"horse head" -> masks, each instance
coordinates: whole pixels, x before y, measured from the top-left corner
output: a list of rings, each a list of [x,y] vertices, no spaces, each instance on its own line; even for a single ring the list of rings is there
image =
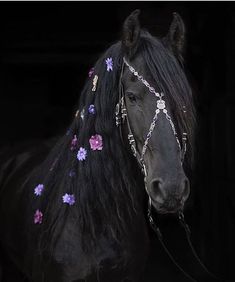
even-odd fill
[[[193,111],[191,90],[182,67],[182,55],[184,47],[184,40],[185,28],[181,17],[175,13],[167,35],[163,38],[159,39],[151,36],[148,32],[141,30],[138,18],[140,10],[136,10],[125,20],[123,28],[122,47],[124,55],[120,81],[119,100],[117,114],[121,113],[122,125],[118,119],[116,124],[122,127],[122,134],[125,140],[127,136],[133,153],[144,174],[146,191],[153,206],[160,213],[175,213],[182,210],[190,192],[190,184],[184,170],[184,162],[186,151],[186,144],[189,148],[192,143]]]

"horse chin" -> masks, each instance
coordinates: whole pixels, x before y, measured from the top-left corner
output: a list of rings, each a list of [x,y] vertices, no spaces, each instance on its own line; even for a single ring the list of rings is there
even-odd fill
[[[181,211],[183,211],[183,206],[178,206],[169,208],[168,206],[168,208],[161,205],[155,202],[152,202],[152,205],[155,210],[158,214],[164,215],[171,214],[176,214],[180,212]]]

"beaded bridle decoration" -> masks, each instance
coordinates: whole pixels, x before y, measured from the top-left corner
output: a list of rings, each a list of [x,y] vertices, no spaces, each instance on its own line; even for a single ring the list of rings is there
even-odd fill
[[[181,152],[181,162],[183,163],[184,158],[186,151],[187,133],[183,133],[182,141],[182,145],[181,145],[173,122],[166,108],[166,104],[164,98],[163,100],[164,94],[162,93],[158,93],[143,77],[143,76],[138,73],[127,61],[124,56],[123,60],[123,64],[120,79],[119,91],[119,95],[120,95],[118,104],[116,106],[116,125],[119,126],[126,120],[128,129],[128,137],[129,143],[131,147],[132,152],[135,157],[140,165],[144,174],[146,183],[146,178],[147,174],[146,167],[144,161],[144,156],[146,152],[148,144],[153,132],[157,122],[159,113],[163,112],[166,118],[169,122]],[[126,65],[131,73],[142,83],[148,88],[149,92],[153,94],[157,97],[155,113],[145,140],[142,150],[140,154],[137,152],[135,139],[131,129],[126,108],[125,103],[124,93],[122,83],[122,76],[124,68],[124,65]]]

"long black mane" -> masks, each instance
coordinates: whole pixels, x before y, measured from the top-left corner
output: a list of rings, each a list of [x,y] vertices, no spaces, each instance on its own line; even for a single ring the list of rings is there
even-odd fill
[[[101,233],[108,238],[112,238],[117,243],[125,240],[125,232],[130,226],[133,216],[139,213],[143,213],[142,193],[144,193],[143,181],[139,181],[140,174],[133,167],[133,159],[129,151],[122,142],[119,131],[115,124],[115,108],[118,98],[119,81],[123,56],[122,42],[118,42],[113,45],[99,58],[94,67],[94,73],[92,77],[87,79],[83,90],[80,96],[78,107],[80,114],[84,108],[84,120],[79,115],[75,116],[66,134],[61,138],[43,163],[34,171],[32,191],[33,196],[33,187],[40,183],[44,183],[45,189],[41,197],[33,198],[32,212],[39,208],[44,214],[43,223],[39,226],[41,236],[40,240],[42,248],[55,245],[66,222],[69,218],[80,230],[84,248],[91,251]],[[142,30],[136,55],[142,55],[152,78],[153,83],[163,92],[173,112],[174,119],[179,135],[185,130],[188,134],[190,152],[192,148],[194,121],[194,113],[191,90],[181,65],[169,50],[165,47],[163,43],[146,32]],[[76,133],[78,140],[78,147],[85,147],[88,153],[86,160],[81,162],[76,159],[77,151],[70,151],[72,138]],[[90,151],[89,138],[95,134],[100,134],[103,138],[103,151]],[[72,206],[64,205],[61,198],[65,193],[74,194],[77,202]],[[105,58],[113,58],[113,71],[107,72]],[[98,75],[97,91],[92,91],[92,83],[94,75]],[[89,114],[88,110],[89,104],[95,104],[96,115]],[[186,116],[182,110],[184,105],[187,111]],[[188,152],[187,157],[191,158],[192,154]]]

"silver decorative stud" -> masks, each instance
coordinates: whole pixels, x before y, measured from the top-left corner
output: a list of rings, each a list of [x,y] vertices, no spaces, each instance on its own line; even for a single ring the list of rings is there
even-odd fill
[[[157,108],[161,110],[163,110],[165,107],[165,101],[161,99],[157,101]]]
[[[116,124],[117,128],[121,123],[120,112],[120,104],[118,103],[116,104],[115,115]]]
[[[77,110],[75,114],[75,117],[78,117],[79,113],[79,110]]]
[[[81,119],[84,120],[84,111],[85,113],[84,107],[80,114]]]
[[[185,142],[187,139],[187,133],[185,132],[183,132],[183,137],[182,138]]]

